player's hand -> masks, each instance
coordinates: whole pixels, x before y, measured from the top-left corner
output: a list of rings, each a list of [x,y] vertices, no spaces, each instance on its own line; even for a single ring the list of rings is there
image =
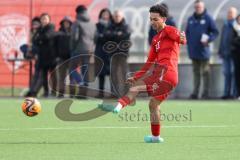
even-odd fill
[[[184,43],[186,39],[186,35],[184,31],[183,30],[180,34],[180,42],[183,43]]]
[[[132,85],[134,84],[136,80],[135,81],[134,77],[131,77],[127,79],[126,82],[127,84]]]

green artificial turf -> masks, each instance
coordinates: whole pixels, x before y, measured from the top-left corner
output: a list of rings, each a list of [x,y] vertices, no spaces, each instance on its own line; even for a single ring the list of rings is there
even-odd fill
[[[142,141],[144,136],[150,134],[148,107],[148,101],[144,100],[138,100],[136,106],[125,108],[118,116],[111,113],[105,115],[88,121],[63,121],[57,118],[55,114],[55,105],[62,100],[52,99],[53,100],[40,99],[42,106],[42,112],[35,117],[27,117],[22,113],[21,108],[22,99],[0,99],[0,160],[24,160],[28,159],[35,160],[108,160],[155,160],[159,159],[164,160],[224,160],[240,159],[240,101],[182,101],[168,100],[161,105],[162,120],[161,136],[164,138],[165,142],[161,144],[146,144]],[[100,100],[74,100],[71,110],[72,113],[86,112],[96,107]]]

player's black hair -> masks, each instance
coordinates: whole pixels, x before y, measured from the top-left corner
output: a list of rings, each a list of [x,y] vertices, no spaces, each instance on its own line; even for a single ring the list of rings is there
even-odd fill
[[[169,9],[169,8],[167,4],[166,3],[162,3],[159,5],[161,5],[167,9],[168,11]]]
[[[151,13],[160,13],[158,14],[162,17],[168,17],[168,12],[167,8],[162,5],[158,4],[153,6],[152,6],[149,11]]]

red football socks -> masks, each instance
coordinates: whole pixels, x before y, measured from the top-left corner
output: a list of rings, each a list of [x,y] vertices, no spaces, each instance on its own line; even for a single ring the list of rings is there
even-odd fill
[[[123,108],[130,104],[131,102],[132,101],[128,98],[130,97],[124,96],[118,100],[118,102],[122,105],[122,109]]]
[[[160,134],[160,122],[159,124],[155,124],[151,123],[151,127],[152,135],[155,136],[159,136]]]

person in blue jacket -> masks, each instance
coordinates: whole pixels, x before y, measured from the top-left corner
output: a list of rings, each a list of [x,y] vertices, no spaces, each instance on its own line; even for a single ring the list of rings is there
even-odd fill
[[[153,38],[157,33],[158,32],[151,27],[153,26],[150,26],[148,36],[148,42],[150,46],[152,41]],[[176,27],[176,23],[174,19],[171,15],[169,15],[166,21],[166,24],[172,26]],[[169,9],[167,4],[163,3],[160,4],[168,10],[169,13]]]
[[[208,99],[209,97],[209,75],[210,67],[209,63],[210,55],[210,50],[209,43],[215,40],[217,37],[219,33],[217,29],[216,25],[213,19],[207,12],[204,2],[200,0],[196,0],[194,3],[195,12],[192,16],[188,18],[187,26],[186,29],[186,33],[188,49],[189,56],[192,61],[193,66],[194,82],[194,88],[193,92],[190,97],[192,99],[198,99],[199,91],[201,83],[201,78],[203,78],[203,84],[204,82],[203,89],[202,98],[204,99]]]
[[[223,62],[222,67],[223,67],[224,81],[224,93],[222,97],[220,98],[224,99],[228,99],[233,98],[237,96],[237,92],[235,82],[234,73],[234,69],[233,58],[231,52],[231,40],[233,32],[232,33],[233,27],[233,23],[235,19],[237,16],[237,9],[234,7],[230,7],[228,10],[227,16],[227,20],[224,21],[224,24],[222,28],[221,34],[221,38],[220,42],[219,49],[218,53]]]

